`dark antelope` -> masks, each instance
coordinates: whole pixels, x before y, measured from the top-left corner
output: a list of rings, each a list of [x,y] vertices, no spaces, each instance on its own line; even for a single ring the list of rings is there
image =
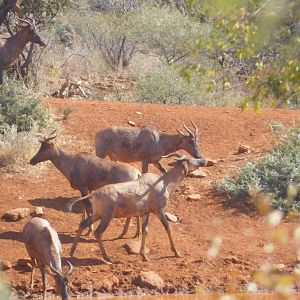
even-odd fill
[[[4,70],[9,68],[13,65],[20,55],[27,43],[30,42],[38,44],[43,47],[46,46],[41,37],[37,34],[35,25],[34,20],[19,19],[18,26],[22,28],[16,34],[12,36],[7,38],[3,36],[0,36],[0,84],[4,83],[3,82],[3,74]],[[26,25],[22,25],[22,23]]]
[[[149,163],[153,163],[162,173],[167,172],[160,162],[162,157],[178,150],[183,149],[195,158],[201,157],[198,145],[198,127],[192,122],[194,129],[193,133],[184,123],[183,126],[187,133],[177,130],[179,134],[171,134],[160,132],[155,126],[146,126],[139,128],[115,126],[104,129],[98,132],[95,139],[96,149],[96,155],[103,158],[107,155],[112,160],[127,162],[142,161],[142,173],[148,172],[148,167]]]
[[[80,191],[82,196],[86,196],[90,192],[108,184],[129,181],[139,178],[141,174],[139,170],[128,164],[119,163],[99,158],[93,154],[83,152],[74,155],[67,153],[51,142],[56,136],[51,136],[54,132],[48,137],[40,140],[41,145],[40,148],[34,157],[30,160],[30,164],[35,165],[38,163],[50,160],[61,173],[67,178],[70,183],[72,188]],[[82,219],[85,220],[85,211],[88,215],[92,214],[90,200],[86,198],[83,202],[85,208]],[[120,237],[123,237],[127,231],[129,223],[128,219]],[[135,236],[138,236],[140,230],[139,227],[139,222],[137,222],[137,231]],[[92,229],[91,227],[89,233]]]

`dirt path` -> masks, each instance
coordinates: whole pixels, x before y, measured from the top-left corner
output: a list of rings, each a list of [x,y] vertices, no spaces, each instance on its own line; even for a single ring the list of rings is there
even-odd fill
[[[241,113],[238,109],[131,104],[47,99],[44,104],[49,104],[58,115],[69,105],[76,109],[64,123],[64,133],[76,138],[77,143],[73,142],[63,146],[69,151],[76,152],[84,150],[93,151],[94,136],[99,129],[113,125],[126,125],[130,119],[138,125],[153,124],[165,131],[174,132],[181,127],[184,120],[188,125],[190,118],[199,126],[201,138],[200,144],[203,155],[219,161],[215,166],[207,169],[208,177],[201,179],[186,178],[167,206],[167,211],[178,216],[179,222],[172,225],[175,242],[184,257],[176,259],[172,256],[167,237],[160,223],[155,217],[151,217],[147,245],[150,249],[150,263],[142,262],[138,255],[128,255],[122,246],[131,239],[111,240],[121,232],[123,221],[115,220],[105,233],[105,247],[116,264],[112,266],[103,265],[95,239],[84,237],[77,250],[75,258],[69,258],[68,252],[81,217],[81,214],[68,214],[64,212],[68,200],[79,196],[79,192],[72,190],[65,178],[51,165],[39,173],[25,174],[6,174],[0,171],[0,186],[2,194],[0,201],[0,215],[10,209],[18,207],[27,207],[34,210],[36,206],[44,206],[45,216],[58,231],[63,245],[64,257],[74,264],[76,270],[70,281],[70,289],[73,294],[93,293],[138,294],[150,291],[137,288],[133,283],[133,279],[142,271],[155,271],[165,280],[165,288],[160,292],[193,291],[195,286],[203,285],[209,289],[223,291],[234,287],[243,288],[250,281],[252,272],[267,258],[264,247],[271,239],[263,218],[249,212],[246,206],[229,204],[224,199],[213,192],[211,181],[220,178],[227,173],[233,174],[238,167],[247,161],[265,154],[277,142],[272,138],[268,125],[269,121],[279,121],[286,124],[300,117],[299,111],[277,110],[266,110],[259,114],[251,112]],[[10,280],[21,296],[31,293],[28,284],[31,274],[15,264],[18,259],[27,257],[20,233],[28,218],[17,222],[6,222],[0,219],[0,259],[10,261],[14,267],[4,272],[6,278]],[[276,244],[273,254],[267,256],[270,261],[284,264],[287,269],[292,269],[295,261],[295,251],[291,243],[287,241],[284,245]],[[220,237],[222,241],[220,250],[216,258],[209,260],[207,254],[214,237]],[[252,152],[248,154],[237,155],[233,154],[241,144],[248,144]],[[284,222],[281,227],[291,235],[296,222]],[[192,202],[187,201],[187,193],[201,193],[201,200]],[[36,275],[36,283],[33,294],[41,292],[40,276]],[[135,225],[131,224],[129,238],[134,233]],[[153,167],[151,172],[157,172]]]

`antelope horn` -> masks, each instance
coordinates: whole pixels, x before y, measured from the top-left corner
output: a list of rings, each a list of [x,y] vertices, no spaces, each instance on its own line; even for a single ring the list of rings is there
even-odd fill
[[[56,134],[55,136],[49,137],[44,139],[44,142],[50,142],[48,141],[52,140],[58,136]]]
[[[199,134],[199,132],[198,128],[195,123],[191,120],[192,125],[194,126],[195,132],[194,131],[195,135],[197,135]]]
[[[161,157],[164,158],[177,157],[177,158],[181,157],[181,155],[177,153],[171,153],[169,154],[168,154],[164,156]]]
[[[183,126],[185,130],[190,134],[188,135],[194,136],[194,134],[185,124],[184,122],[183,125]]]
[[[65,274],[68,276],[72,275],[73,271],[74,273],[74,268],[72,264],[68,261],[67,262],[69,266],[69,269],[67,273]]]
[[[51,261],[50,263],[50,267],[51,271],[57,275],[61,276],[62,275],[60,271],[56,270],[53,266]]]
[[[25,19],[22,19],[17,16],[18,21],[23,22],[31,26],[33,24],[31,22]]]
[[[183,132],[178,129],[177,130],[177,131],[180,135],[185,136],[186,136]]]

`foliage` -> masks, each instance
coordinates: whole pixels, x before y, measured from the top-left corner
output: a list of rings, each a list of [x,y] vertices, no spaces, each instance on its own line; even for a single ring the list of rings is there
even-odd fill
[[[235,75],[240,77],[249,88],[250,96],[246,99],[242,107],[246,108],[252,101],[256,110],[266,102],[271,102],[275,107],[283,104],[297,106],[299,102],[300,70],[299,54],[300,32],[299,24],[300,16],[300,2],[295,0],[245,1],[230,0],[224,1],[201,1],[201,7],[199,0],[189,0],[189,11],[193,11],[194,15],[199,16],[201,21],[211,24],[213,30],[208,38],[198,38],[195,53],[204,50],[208,59],[212,59],[219,63],[224,71],[224,75],[230,84],[231,78],[227,76],[227,70],[234,69]],[[193,63],[186,68],[186,75],[190,76],[194,71],[203,71],[202,63]]]
[[[218,191],[227,193],[236,200],[246,199],[251,193],[254,190],[264,193],[272,193],[272,206],[286,211],[295,209],[300,211],[300,167],[299,163],[300,159],[300,128],[291,129],[288,136],[279,146],[275,147],[269,155],[262,160],[250,163],[241,168],[235,179],[225,177],[222,181],[217,184]],[[292,198],[289,197],[293,194]]]
[[[39,98],[28,90],[21,82],[11,80],[5,83],[0,86],[0,129],[1,131],[8,126],[16,125],[17,131],[29,131],[36,122],[41,128],[42,128],[47,126],[47,122],[49,118],[49,111],[41,106]]]
[[[162,60],[165,63],[172,64],[181,60],[191,54],[191,50],[195,45],[196,37],[207,35],[209,31],[210,27],[208,24],[200,24],[180,13],[179,11],[162,8],[158,8],[149,6],[143,6],[142,8],[135,12],[136,22],[136,33],[139,37],[139,42],[146,45],[151,48],[148,52]],[[143,51],[147,53],[147,49]]]
[[[12,293],[9,286],[7,282],[3,280],[3,277],[0,277],[0,300],[16,300],[17,298],[17,296]]]
[[[175,67],[171,66],[163,66],[153,73],[146,77],[141,77],[138,82],[139,86],[139,97],[140,101],[144,102],[170,104],[182,104],[188,101],[192,101],[200,97],[198,84],[196,80],[189,82],[185,80],[179,75],[178,71]]]

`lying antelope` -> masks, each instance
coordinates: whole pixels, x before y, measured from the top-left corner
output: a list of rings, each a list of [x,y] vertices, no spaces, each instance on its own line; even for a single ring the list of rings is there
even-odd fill
[[[50,160],[61,173],[67,178],[70,183],[72,188],[80,191],[82,196],[86,196],[90,192],[108,184],[123,182],[134,180],[141,176],[140,171],[128,164],[117,163],[115,162],[99,158],[93,154],[83,152],[73,155],[67,153],[51,142],[56,136],[51,136],[54,132],[49,137],[39,141],[41,144],[40,148],[33,158],[30,160],[30,164],[34,165],[45,161]],[[91,205],[87,196],[83,202],[84,207],[82,219],[85,220],[85,213],[91,216]],[[123,231],[120,236],[121,238],[126,234],[129,223],[128,219]],[[139,218],[137,218],[137,229],[135,237],[139,235],[140,230],[139,225]],[[91,232],[92,228],[88,231]]]
[[[41,46],[46,46],[44,42],[41,38],[37,33],[34,21],[31,18],[31,22],[25,19],[19,19],[19,23],[16,24],[22,28],[14,35],[8,38],[0,35],[0,84],[4,83],[3,82],[3,71],[11,67],[18,58],[26,45],[29,42],[35,43]]]
[[[56,286],[56,293],[62,297],[62,300],[68,300],[68,295],[67,286],[68,282],[68,278],[74,271],[72,264],[68,261],[69,271],[65,273],[62,273],[61,259],[62,247],[57,233],[51,226],[47,220],[36,217],[26,223],[23,230],[23,237],[26,249],[31,259],[32,267],[30,284],[33,289],[33,279],[35,264],[39,267],[42,276],[43,288],[43,299],[45,299],[46,293],[46,278],[45,267],[49,265],[52,272],[53,272]]]
[[[169,171],[160,176],[150,173],[145,173],[138,180],[123,183],[111,184],[94,191],[88,195],[79,199],[71,201],[69,205],[70,212],[72,207],[76,202],[81,201],[89,197],[93,208],[93,214],[80,224],[69,255],[73,256],[83,230],[101,218],[100,224],[94,233],[105,262],[109,264],[112,263],[102,243],[102,236],[104,232],[113,218],[118,218],[138,216],[142,216],[143,221],[142,228],[142,240],[140,253],[144,261],[149,261],[145,253],[145,241],[148,230],[149,213],[153,213],[158,216],[168,235],[171,247],[171,249],[178,258],[180,255],[175,246],[171,233],[171,229],[165,215],[164,209],[169,198],[173,194],[181,180],[189,173],[195,170],[201,166],[209,165],[205,159],[201,158],[187,158],[183,156],[177,160]]]
[[[171,134],[160,132],[155,126],[146,126],[139,128],[115,126],[104,129],[98,132],[95,137],[96,155],[103,158],[108,155],[111,160],[129,162],[142,161],[142,173],[148,172],[148,167],[149,163],[153,164],[163,173],[167,172],[160,162],[161,157],[181,149],[184,150],[194,157],[201,157],[198,145],[198,127],[192,122],[194,129],[193,133],[184,123],[183,126],[187,133],[187,135],[178,129],[178,134]]]

